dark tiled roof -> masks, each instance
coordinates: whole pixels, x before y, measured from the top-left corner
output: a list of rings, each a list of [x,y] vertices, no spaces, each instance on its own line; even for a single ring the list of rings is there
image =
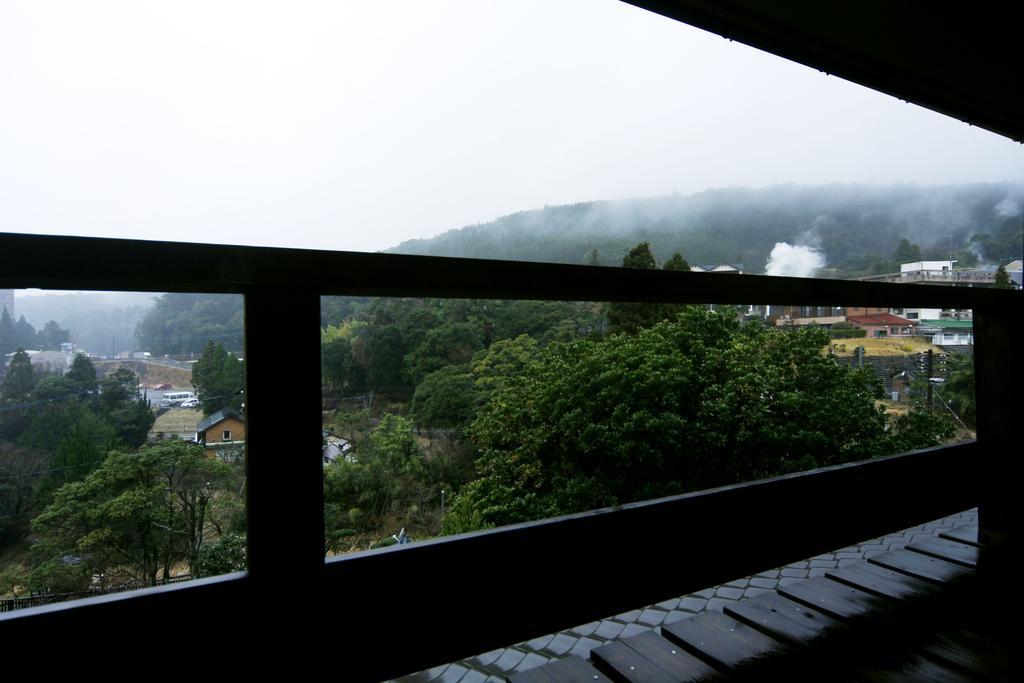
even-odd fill
[[[448,682],[503,683],[510,675],[570,656],[589,657],[591,650],[613,641],[653,630],[706,611],[720,611],[741,600],[770,592],[863,560],[902,548],[911,543],[930,539],[942,532],[977,525],[977,508],[798,562],[683,596],[582,625],[554,634],[545,635],[505,648],[500,648],[457,662],[446,664],[397,679],[400,683]]]
[[[196,432],[202,432],[207,430],[214,425],[228,418],[234,418],[244,423],[244,418],[241,413],[234,409],[229,408],[225,408],[211,415],[199,422],[196,428]]]

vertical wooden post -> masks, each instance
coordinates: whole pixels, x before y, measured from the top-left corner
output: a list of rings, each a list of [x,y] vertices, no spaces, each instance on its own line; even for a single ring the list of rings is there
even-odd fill
[[[982,499],[979,508],[979,527],[982,534],[1008,535],[1010,531],[1011,501],[1018,497],[1020,479],[1011,474],[1010,465],[1016,460],[1014,456],[1020,445],[1020,421],[1022,417],[1021,386],[1022,373],[1021,352],[1022,314],[1021,295],[1011,295],[1004,306],[987,306],[974,309],[974,320],[977,433],[983,456],[981,472]]]
[[[247,444],[246,454],[249,569],[254,590],[267,596],[298,586],[312,587],[320,579],[323,570],[324,542],[321,437],[321,407],[319,321],[320,295],[314,290],[295,288],[254,287],[247,290],[245,302],[246,380],[245,409]]]

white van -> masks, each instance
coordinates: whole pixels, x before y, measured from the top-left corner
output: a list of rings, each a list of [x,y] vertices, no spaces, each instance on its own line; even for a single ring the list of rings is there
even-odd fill
[[[179,407],[183,402],[188,401],[195,400],[197,396],[192,392],[168,392],[163,394],[161,401],[161,407]]]

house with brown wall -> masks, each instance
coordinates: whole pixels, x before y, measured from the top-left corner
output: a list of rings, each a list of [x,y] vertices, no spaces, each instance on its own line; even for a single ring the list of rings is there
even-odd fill
[[[202,444],[207,457],[212,458],[216,457],[222,460],[230,462],[239,462],[244,458],[245,448],[245,423],[243,415],[234,409],[227,408],[210,415],[198,423],[196,430],[196,442]]]

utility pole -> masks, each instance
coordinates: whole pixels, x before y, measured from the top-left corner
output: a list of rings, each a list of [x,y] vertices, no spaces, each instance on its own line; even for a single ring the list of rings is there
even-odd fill
[[[933,393],[934,386],[932,382],[932,378],[934,374],[934,357],[933,350],[929,349],[927,352],[927,378],[928,382],[927,389],[927,399],[929,410],[933,410]]]

